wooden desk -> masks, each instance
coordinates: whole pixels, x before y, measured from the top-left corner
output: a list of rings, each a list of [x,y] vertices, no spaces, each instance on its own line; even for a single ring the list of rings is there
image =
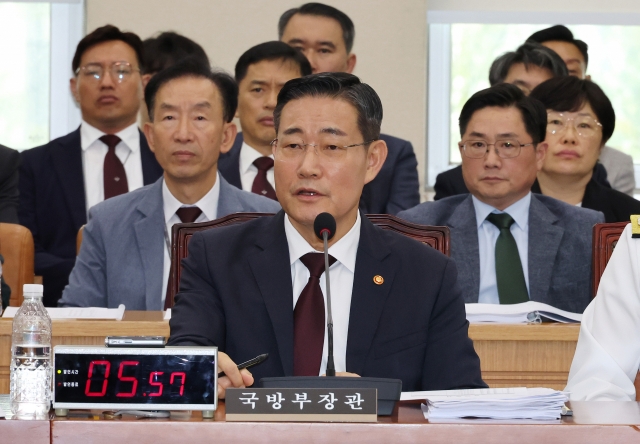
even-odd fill
[[[469,332],[481,361],[483,378],[491,387],[518,386],[538,387],[543,386],[562,390],[566,384],[578,337],[579,325],[574,324],[508,325],[472,324]],[[161,312],[145,312],[127,311],[122,321],[69,320],[61,321],[53,321],[53,345],[104,345],[104,337],[111,335],[154,335],[169,336],[168,322],[163,320]],[[0,393],[9,393],[9,370],[12,320],[0,318]]]
[[[23,444],[49,444],[51,440],[50,426],[51,424],[49,420],[30,421],[20,421],[0,419],[0,443]]]
[[[545,442],[614,444],[619,443],[640,443],[640,406],[634,402],[593,402],[573,403],[574,417],[561,420],[556,423],[533,424],[501,423],[481,421],[467,421],[463,424],[428,423],[422,415],[419,403],[401,403],[392,417],[379,417],[378,423],[368,424],[342,423],[256,423],[224,422],[224,403],[222,402],[214,420],[204,420],[196,413],[189,420],[140,420],[132,419],[102,420],[99,411],[94,418],[82,418],[54,419],[51,424],[52,444],[75,444],[79,443],[110,444],[117,442],[135,442],[139,444],[175,444],[183,441],[192,444],[219,442],[268,443],[347,443],[351,442],[394,443],[449,443],[463,444],[517,442],[521,444],[538,444]]]

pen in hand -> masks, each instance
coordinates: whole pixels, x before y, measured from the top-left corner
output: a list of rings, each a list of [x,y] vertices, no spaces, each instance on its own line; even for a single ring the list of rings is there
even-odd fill
[[[263,362],[268,358],[268,353],[266,353],[258,356],[252,359],[237,365],[238,370],[240,370],[248,368],[254,366]],[[225,373],[224,372],[220,372],[219,374],[218,372],[218,378],[224,377]]]

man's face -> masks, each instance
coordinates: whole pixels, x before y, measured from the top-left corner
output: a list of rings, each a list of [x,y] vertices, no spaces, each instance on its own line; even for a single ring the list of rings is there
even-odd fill
[[[356,55],[347,53],[343,35],[343,31],[338,21],[327,17],[299,14],[295,14],[289,21],[283,32],[282,41],[301,51],[310,62],[313,73],[324,72],[343,72],[352,73],[356,62]]]
[[[135,123],[143,92],[142,83],[136,54],[132,47],[118,39],[97,44],[85,51],[81,58],[80,65],[81,69],[75,78],[71,79],[70,84],[72,93],[81,108],[82,118],[91,125],[105,132],[113,133]],[[118,62],[125,62],[131,65],[134,71],[119,82],[110,72],[112,65]],[[96,64],[102,68],[103,74],[100,81],[81,68]]]
[[[481,201],[498,209],[503,210],[523,197],[528,193],[544,160],[546,148],[546,143],[539,143],[537,149],[530,145],[521,147],[521,152],[517,157],[505,159],[498,156],[493,145],[489,146],[489,152],[482,158],[477,159],[466,157],[461,147],[463,177],[468,188],[473,195]],[[532,139],[526,130],[520,111],[514,107],[505,108],[495,107],[488,107],[477,111],[473,115],[462,138],[463,143],[473,140],[483,140],[490,144],[502,139],[516,140],[521,144],[531,143]]]
[[[270,142],[276,137],[273,123],[273,111],[277,103],[277,96],[284,84],[288,81],[301,76],[299,67],[291,61],[277,60],[265,60],[249,66],[246,76],[239,83],[238,109],[236,115],[240,120],[244,139],[247,144],[265,155],[271,155]]]
[[[532,90],[541,83],[552,78],[553,76],[552,72],[545,68],[534,65],[527,66],[523,63],[515,63],[509,70],[504,82],[505,83],[513,84],[517,86],[523,91],[525,95],[529,95]]]
[[[557,53],[563,60],[567,66],[570,75],[583,79],[586,77],[586,64],[583,56],[578,47],[571,43],[562,41],[550,41],[542,43],[543,46],[547,47]]]
[[[311,228],[317,215],[323,212],[330,212],[337,221],[339,235],[342,227],[351,227],[356,218],[363,186],[375,178],[386,158],[387,148],[383,141],[377,141],[370,144],[368,149],[364,146],[345,148],[342,155],[337,158],[328,152],[322,153],[324,149],[333,145],[341,147],[365,142],[357,124],[357,110],[349,103],[341,99],[322,97],[305,97],[288,102],[282,110],[278,134],[278,143],[274,146],[276,191],[278,200],[298,231]],[[282,150],[283,146],[298,146],[304,143],[318,145],[315,149],[310,146],[298,153],[297,157],[287,157]]]
[[[219,153],[229,151],[237,134],[235,124],[224,122],[221,95],[216,85],[207,78],[183,77],[168,82],[160,87],[156,95],[154,107],[153,120],[145,124],[144,131],[150,146],[165,173],[165,179],[189,183],[215,178]]]

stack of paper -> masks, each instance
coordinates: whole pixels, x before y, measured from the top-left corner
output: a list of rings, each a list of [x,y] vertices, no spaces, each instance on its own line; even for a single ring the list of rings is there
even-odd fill
[[[560,419],[564,405],[568,401],[568,397],[565,393],[546,388],[521,388],[477,389],[403,393],[400,400],[419,399],[427,400],[422,407],[425,418],[431,420],[445,420],[465,418],[483,418],[503,420],[516,419],[525,419],[541,421]]]
[[[71,307],[57,308],[45,307],[51,319],[97,319],[122,320],[125,310],[125,305],[120,304],[118,308],[113,309],[94,307]],[[13,318],[20,307],[7,307],[1,316],[4,318]]]
[[[513,324],[522,323],[537,323],[542,322],[543,318],[564,323],[570,323],[581,322],[582,314],[568,312],[540,302],[532,301],[518,304],[485,304],[477,303],[465,304],[467,319],[470,323],[479,323],[488,322]]]

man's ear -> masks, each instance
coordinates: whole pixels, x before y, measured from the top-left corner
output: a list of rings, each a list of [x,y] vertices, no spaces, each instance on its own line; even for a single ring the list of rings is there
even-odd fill
[[[385,141],[381,140],[373,141],[366,152],[367,159],[367,170],[365,176],[365,184],[371,182],[376,177],[386,160],[388,153],[388,149]]]
[[[548,143],[543,141],[537,145],[535,154],[536,156],[536,161],[537,171],[541,170],[544,163],[544,161],[548,148]]]
[[[220,148],[220,153],[224,154],[230,151],[234,144],[237,133],[237,126],[233,121],[229,123],[225,123],[225,126],[223,130],[223,135],[222,142]]]
[[[352,53],[351,52],[348,56],[347,64],[347,68],[346,72],[350,74],[354,71],[356,63],[356,55]]]
[[[77,78],[74,77],[70,79],[70,89],[71,93],[75,100],[79,105],[80,102],[77,87]]]
[[[141,76],[143,90],[145,89],[148,83],[153,76],[150,74],[145,74]]]
[[[153,134],[152,130],[152,126],[153,124],[149,122],[146,122],[143,127],[143,131],[145,135],[148,144],[151,151],[155,153],[155,143]]]

